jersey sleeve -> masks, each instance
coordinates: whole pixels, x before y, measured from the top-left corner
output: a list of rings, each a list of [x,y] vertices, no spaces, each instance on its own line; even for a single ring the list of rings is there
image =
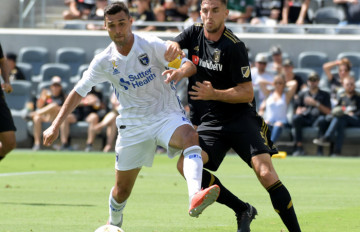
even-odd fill
[[[234,82],[238,84],[241,83],[252,81],[251,74],[250,63],[249,65],[248,54],[246,48],[243,42],[237,42],[239,43],[234,43],[234,45],[230,47],[229,51],[228,60],[228,64],[230,64],[231,70],[231,77]]]
[[[191,43],[191,35],[194,33],[192,33],[194,30],[194,25],[186,29],[181,33],[177,36],[175,37],[174,41],[180,44],[181,49],[188,49],[190,47]]]
[[[80,81],[75,85],[74,89],[77,93],[83,97],[84,97],[91,91],[92,87],[98,84],[106,81],[106,77],[105,79],[106,74],[101,66],[100,60],[98,58],[94,58],[89,67],[84,73]]]

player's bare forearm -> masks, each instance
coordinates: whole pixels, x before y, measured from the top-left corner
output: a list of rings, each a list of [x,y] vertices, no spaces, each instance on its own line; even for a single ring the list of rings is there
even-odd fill
[[[4,58],[3,58],[1,59],[0,60],[1,76],[3,77],[4,83],[9,83],[9,72],[8,67],[6,63],[6,59]]]
[[[220,101],[228,103],[249,103],[253,101],[254,95],[253,88],[251,82],[247,82],[246,84],[240,84],[235,87],[224,90],[215,90],[215,98],[214,100]]]
[[[247,82],[239,84],[235,87],[230,88],[222,90],[217,89],[213,88],[212,84],[208,81],[201,82],[203,83],[198,82],[192,87],[193,91],[189,91],[190,98],[194,100],[212,100],[224,102],[229,103],[247,103],[252,102],[254,96],[252,84],[251,82]]]
[[[184,63],[179,70],[183,73],[183,77],[189,77],[195,74],[196,74],[197,70],[196,66],[192,63],[192,62],[188,61]]]
[[[80,102],[82,98],[82,96],[78,94],[75,90],[72,90],[69,95],[66,99],[57,116],[51,125],[57,128],[61,127],[60,126],[64,121],[67,116],[77,107]]]

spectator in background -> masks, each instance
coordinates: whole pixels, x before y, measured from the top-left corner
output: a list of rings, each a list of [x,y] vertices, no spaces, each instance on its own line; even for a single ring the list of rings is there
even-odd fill
[[[163,6],[159,5],[157,5],[154,9],[153,11],[155,15],[156,19],[156,21],[161,22],[166,22],[167,20],[165,9]],[[156,31],[164,31],[177,32],[179,31],[177,27],[160,26],[156,26]]]
[[[282,62],[283,64],[282,52],[281,48],[278,46],[272,46],[270,49],[269,53],[270,53],[272,57],[272,61],[267,65],[267,71],[275,74],[277,73],[281,73],[282,71]]]
[[[326,74],[331,92],[332,105],[336,105],[337,103],[337,94],[338,90],[342,87],[342,83],[345,77],[349,76],[350,74],[351,69],[352,65],[350,61],[346,58],[342,58],[341,60],[330,61],[324,64],[323,67],[324,73]],[[332,74],[331,70],[336,67],[337,67],[338,71],[338,73],[334,74]]]
[[[93,87],[86,97],[83,98],[78,106],[74,111],[76,117],[76,121],[85,121],[89,124],[88,129],[88,135],[87,137],[85,151],[89,152],[93,150],[93,143],[95,139],[96,135],[95,125],[97,125],[100,120],[104,117],[106,113],[104,105],[102,101],[103,96],[101,92],[96,89],[96,87]]]
[[[295,102],[295,114],[292,120],[292,125],[295,131],[294,137],[295,143],[295,149],[293,155],[294,156],[304,155],[304,150],[302,144],[302,129],[309,126],[312,127],[318,127],[320,122],[324,120],[325,116],[329,114],[331,111],[330,94],[318,88],[320,79],[317,73],[314,72],[309,75],[307,82],[308,90],[304,91],[299,94],[299,98]]]
[[[120,107],[119,103],[115,95],[115,93],[113,93],[110,98],[111,108],[111,109],[99,123],[94,126],[94,130],[96,134],[100,133],[102,129],[106,127],[106,144],[103,149],[103,152],[108,152],[112,149],[114,142],[114,140],[117,134],[116,119],[116,118],[119,114],[118,112],[118,108]]]
[[[261,103],[265,97],[264,93],[261,90],[259,84],[261,80],[264,80],[270,83],[272,83],[274,78],[274,76],[270,73],[266,71],[267,62],[268,62],[266,54],[258,53],[255,58],[255,67],[251,68],[251,74],[253,87],[260,89],[259,94],[259,102],[256,104],[261,104]]]
[[[0,146],[0,161],[11,151],[16,147],[16,139],[15,134],[16,128],[13,121],[12,117],[11,112],[6,103],[4,93],[11,93],[13,90],[9,80],[9,68],[7,65],[6,57],[4,57],[2,47],[0,42],[0,69],[2,74],[2,78],[4,82],[0,88]]]
[[[88,17],[93,8],[95,8],[95,0],[64,0],[64,3],[69,6],[69,9],[64,11],[63,13],[63,17],[65,20],[80,19],[88,19]]]
[[[12,53],[8,53],[6,56],[7,60],[7,64],[9,69],[9,76],[10,82],[14,80],[26,80],[25,76],[24,75],[20,69],[16,66],[16,62],[17,58],[16,54]]]
[[[271,132],[271,140],[275,143],[281,135],[283,127],[288,125],[287,114],[288,106],[294,95],[297,87],[297,83],[294,79],[288,82],[285,81],[285,77],[283,74],[279,74],[274,77],[274,82],[270,83],[266,81],[260,81],[259,85],[265,95],[266,99],[262,103],[259,110],[259,114],[262,116],[269,127]],[[268,84],[273,87],[273,91],[268,88]],[[287,87],[287,91],[285,91],[285,87]]]
[[[320,146],[328,146],[331,144],[329,143],[333,138],[334,144],[334,150],[332,156],[336,156],[341,154],[342,147],[345,136],[345,129],[348,127],[360,127],[360,95],[355,90],[355,79],[348,76],[344,78],[343,83],[342,82],[345,91],[338,99],[337,105],[332,111],[332,116],[330,124],[326,131],[322,128],[320,128],[320,138],[314,139],[314,143]]]
[[[185,20],[184,25],[184,29],[185,29],[193,25],[194,23],[199,22],[199,23],[202,22],[200,16],[200,8],[196,5],[192,5],[189,9],[189,18]]]
[[[132,15],[133,19],[137,22],[141,23],[145,21],[156,21],[156,18],[154,13],[151,8],[151,4],[150,0],[136,0],[132,3],[134,3],[136,10]],[[136,30],[145,31],[154,31],[156,30],[156,26],[150,25],[148,26],[136,26]]]
[[[295,24],[295,23],[300,25],[302,24],[309,23],[309,19],[307,13],[309,7],[310,1],[311,0],[285,0],[284,5],[282,11],[282,19],[280,23],[283,24],[287,24],[292,23],[290,24]]]
[[[360,24],[360,1],[358,0],[334,0],[332,1],[336,4],[338,4],[344,8],[344,11],[346,15],[346,21],[341,23],[342,24]]]
[[[35,151],[41,150],[41,146],[42,124],[44,122],[52,122],[55,118],[65,100],[66,96],[61,84],[61,78],[58,76],[54,76],[51,81],[50,89],[43,89],[40,94],[40,97],[37,99],[36,104],[37,110],[29,114],[29,118],[33,121],[33,128],[34,144],[32,149]],[[68,144],[69,130],[66,130],[65,123],[60,127],[61,133],[61,143],[63,148],[67,147]],[[64,121],[67,123],[67,119]]]
[[[92,9],[88,17],[89,20],[103,20],[104,18],[104,10],[108,3],[108,0],[96,0],[96,6],[92,8]],[[99,25],[100,24],[89,23],[91,24],[87,24],[87,29],[90,30],[101,30],[105,29],[103,24]]]
[[[293,62],[288,58],[286,58],[283,62],[283,70],[282,68],[285,78],[286,82],[286,86],[289,87],[287,83],[291,83],[294,79],[297,83],[297,87],[295,93],[295,97],[296,99],[298,95],[301,90],[306,88],[306,84],[300,76],[296,75],[293,71],[294,65],[293,67]]]
[[[227,21],[239,23],[246,23],[250,21],[254,8],[254,0],[228,0],[227,5],[228,10],[229,8],[229,13],[227,19]]]
[[[255,17],[251,20],[250,24],[262,24],[270,26],[273,26],[277,24],[281,19],[281,14],[283,7],[283,1],[285,0],[255,0]]]
[[[187,5],[185,0],[162,0],[162,5],[164,8],[165,9],[166,21],[170,21],[170,22],[174,21],[181,22],[185,21],[188,17],[188,5]]]

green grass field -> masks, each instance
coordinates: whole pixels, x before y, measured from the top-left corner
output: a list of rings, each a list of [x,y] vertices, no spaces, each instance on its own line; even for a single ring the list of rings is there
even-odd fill
[[[16,150],[0,163],[0,232],[92,232],[98,227],[106,223],[108,216],[108,194],[114,182],[114,154],[72,152],[70,153],[46,151],[36,153],[28,150]],[[299,221],[304,232],[360,232],[360,158],[341,158],[289,157],[285,159],[274,159],[274,164],[281,179],[291,193]],[[176,232],[181,231],[212,232],[237,231],[234,213],[223,205],[215,204],[206,209],[199,218],[192,218],[187,214],[188,202],[186,183],[176,171],[176,159],[171,160],[164,155],[157,155],[152,168],[143,168],[133,190],[132,194],[125,209],[123,229],[127,232]],[[274,211],[267,193],[258,182],[252,170],[237,157],[229,155],[225,160],[217,174],[224,184],[242,199],[251,203],[257,208],[259,214],[251,226],[252,231],[257,232],[287,231],[278,216]]]

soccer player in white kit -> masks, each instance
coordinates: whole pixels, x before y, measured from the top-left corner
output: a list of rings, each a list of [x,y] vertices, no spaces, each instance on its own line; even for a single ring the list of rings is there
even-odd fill
[[[107,81],[111,83],[115,90],[116,96],[120,103],[119,114],[116,120],[118,131],[118,137],[116,143],[116,180],[109,197],[109,223],[121,227],[123,215],[123,210],[142,166],[152,166],[155,150],[157,145],[167,148],[169,157],[173,157],[182,152],[185,158],[184,165],[184,176],[187,181],[190,204],[189,211],[190,216],[198,216],[205,208],[216,200],[220,190],[217,184],[201,191],[201,180],[203,164],[198,139],[198,135],[185,115],[173,84],[185,77],[193,75],[196,71],[195,65],[188,60],[179,57],[170,63],[165,60],[164,55],[166,48],[165,42],[155,37],[144,37],[131,33],[132,19],[126,6],[121,2],[114,2],[105,8],[105,26],[113,42],[102,52],[95,57],[79,82],[71,92],[53,123],[43,134],[44,144],[48,146],[59,136],[59,127],[69,113],[73,111],[84,96],[97,84]]]

